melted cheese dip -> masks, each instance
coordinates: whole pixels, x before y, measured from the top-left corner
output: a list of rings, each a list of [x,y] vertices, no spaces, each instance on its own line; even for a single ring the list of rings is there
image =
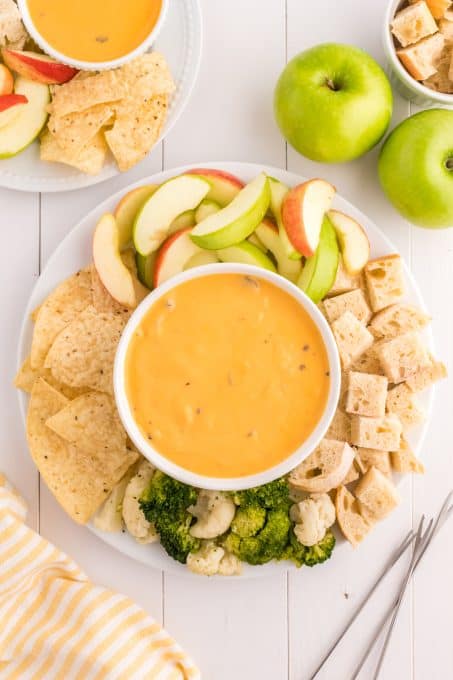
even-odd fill
[[[58,51],[71,58],[88,62],[96,62],[109,61],[126,55],[139,46],[147,37],[157,22],[161,11],[162,0],[28,0],[28,8],[34,25],[43,38]]]
[[[289,294],[263,279],[235,274],[214,274],[185,282],[165,295],[148,310],[130,341],[125,364],[126,392],[135,419],[143,434],[158,452],[181,467],[201,475],[233,478],[262,472],[283,461],[296,450],[311,433],[322,416],[328,397],[330,377],[327,353],[319,331],[310,317]]]

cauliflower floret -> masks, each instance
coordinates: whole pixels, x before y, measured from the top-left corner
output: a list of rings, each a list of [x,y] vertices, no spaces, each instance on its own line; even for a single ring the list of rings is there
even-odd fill
[[[7,46],[12,49],[21,49],[25,43],[27,38],[27,34],[21,20],[21,16],[18,8],[14,0],[0,0],[0,46]]]
[[[111,532],[119,532],[123,527],[122,506],[125,493],[130,480],[134,477],[137,472],[137,464],[134,464],[117,484],[113,489],[107,499],[98,511],[93,519],[93,525],[102,531]]]
[[[189,553],[186,563],[189,570],[195,573],[208,576],[218,574],[220,565],[225,553],[224,549],[215,545],[213,542],[209,541],[204,543],[198,551],[194,553]]]
[[[155,468],[146,460],[140,464],[136,475],[130,481],[126,488],[122,506],[122,515],[127,529],[132,536],[140,543],[151,543],[157,541],[159,537],[154,525],[147,520],[140,506],[139,501],[140,497],[147,488],[154,474]]]
[[[199,520],[191,527],[190,532],[193,537],[203,539],[211,539],[220,536],[228,530],[235,515],[236,507],[232,499],[221,492],[209,490],[201,490],[195,505],[188,508],[189,512]]]
[[[302,545],[310,547],[316,544],[323,539],[328,528],[334,524],[336,516],[335,512],[335,508],[328,494],[320,494],[315,497],[310,497],[292,506],[290,512],[290,518],[295,523],[294,532],[298,540]]]
[[[218,574],[224,576],[231,576],[240,575],[242,571],[242,563],[235,555],[226,551],[220,562],[218,570]]]

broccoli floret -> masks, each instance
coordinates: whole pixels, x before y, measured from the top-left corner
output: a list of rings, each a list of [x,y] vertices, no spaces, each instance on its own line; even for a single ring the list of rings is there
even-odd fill
[[[289,487],[286,478],[280,478],[267,484],[234,493],[234,501],[238,506],[258,505],[267,509],[272,509],[284,506],[289,507],[291,502],[289,498]]]
[[[292,529],[289,534],[289,542],[281,558],[282,559],[289,560],[295,563],[298,568],[304,565],[312,567],[325,561],[331,557],[335,544],[335,538],[332,532],[328,531],[322,540],[313,546],[309,547],[300,544]]]
[[[278,509],[268,511],[266,515],[266,522],[263,528],[254,536],[243,538],[232,532],[227,537],[224,544],[228,551],[233,553],[241,560],[254,565],[263,564],[274,559],[279,559],[287,544],[289,531],[291,524],[287,510],[283,508],[276,508]]]
[[[200,545],[199,539],[193,538],[189,532],[193,517],[186,509],[196,502],[198,493],[196,489],[171,478],[160,471],[156,471],[148,487],[140,500],[140,506],[147,520],[154,524],[160,536],[161,544],[169,555],[174,559],[185,564],[188,553],[197,551]]]
[[[238,508],[231,525],[231,531],[239,536],[243,538],[255,536],[264,525],[266,520],[266,509],[258,505],[252,505],[252,504]]]

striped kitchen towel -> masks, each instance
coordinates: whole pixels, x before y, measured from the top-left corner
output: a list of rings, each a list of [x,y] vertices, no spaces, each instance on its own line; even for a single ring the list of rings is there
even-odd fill
[[[0,474],[0,680],[200,680],[200,675],[193,663],[169,635],[138,606],[125,596],[92,584],[81,570],[70,558],[25,525],[26,507],[24,501]]]

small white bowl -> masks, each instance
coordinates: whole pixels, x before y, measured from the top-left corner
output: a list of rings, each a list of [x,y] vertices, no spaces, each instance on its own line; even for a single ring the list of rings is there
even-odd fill
[[[124,330],[116,354],[114,368],[114,391],[118,411],[124,426],[135,446],[149,461],[159,469],[182,482],[200,488],[219,490],[239,490],[265,484],[289,472],[310,455],[324,436],[335,413],[340,393],[341,371],[337,347],[329,326],[320,311],[300,289],[286,279],[272,272],[254,266],[230,263],[207,265],[192,269],[175,276],[149,294],[133,313]],[[167,292],[187,281],[217,274],[235,274],[248,275],[268,281],[292,296],[309,315],[316,325],[323,339],[328,356],[330,375],[330,384],[328,398],[324,412],[315,429],[305,441],[281,463],[263,472],[247,476],[231,478],[218,478],[196,474],[176,464],[158,452],[142,434],[132,414],[125,390],[125,359],[132,335],[150,308]]]
[[[422,107],[430,107],[434,106],[453,107],[453,95],[451,94],[436,92],[425,86],[420,82],[414,79],[405,68],[396,54],[396,50],[390,25],[398,9],[402,6],[406,4],[405,0],[390,0],[387,6],[384,19],[383,36],[383,45],[385,54],[389,67],[389,73],[391,81],[402,96]]]
[[[71,66],[80,70],[90,71],[100,71],[119,67],[148,51],[156,39],[164,23],[170,0],[162,0],[161,10],[157,21],[150,33],[142,43],[132,51],[122,56],[112,60],[101,62],[95,62],[79,60],[72,58],[57,50],[53,46],[47,42],[37,29],[31,17],[28,7],[27,0],[17,0],[23,22],[27,31],[40,48],[48,55],[52,57],[59,62]]]

